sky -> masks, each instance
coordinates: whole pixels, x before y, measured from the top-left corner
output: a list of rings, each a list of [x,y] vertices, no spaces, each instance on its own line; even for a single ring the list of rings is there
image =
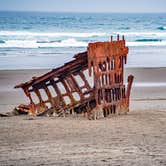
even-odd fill
[[[133,12],[137,13],[142,12],[140,13],[151,12],[149,13],[156,12],[166,12],[166,0],[0,0],[0,11],[34,11],[55,12],[105,12]]]

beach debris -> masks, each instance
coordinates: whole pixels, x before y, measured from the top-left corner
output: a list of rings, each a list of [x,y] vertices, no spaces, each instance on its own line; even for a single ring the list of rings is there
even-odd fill
[[[28,114],[29,112],[29,106],[28,105],[20,104],[19,106],[14,108],[12,111],[4,113],[0,113],[0,117],[10,117],[19,115],[24,114]]]
[[[20,104],[17,108],[16,106],[12,112],[14,115],[23,114],[28,114],[29,112],[29,106],[24,104]]]
[[[132,75],[128,76],[128,82],[127,87],[124,83],[124,65],[127,61],[128,48],[125,44],[124,35],[121,40],[118,34],[117,40],[113,41],[113,37],[111,37],[111,41],[105,42],[101,42],[89,43],[88,46],[87,51],[77,54],[73,57],[74,59],[60,67],[56,68],[45,74],[41,76],[37,77],[33,77],[30,81],[16,85],[15,88],[22,88],[25,94],[29,99],[29,105],[22,105],[18,106],[18,110],[19,110],[30,115],[35,115],[62,116],[78,114],[82,114],[90,119],[97,119],[101,117],[107,117],[108,115],[115,114],[127,113],[129,110],[129,105],[130,93],[133,80],[134,77]]]
[[[0,117],[9,117],[9,114],[7,113],[0,113]]]
[[[0,113],[0,117],[10,117],[15,116],[20,114],[18,113],[13,110],[14,111],[4,113]]]

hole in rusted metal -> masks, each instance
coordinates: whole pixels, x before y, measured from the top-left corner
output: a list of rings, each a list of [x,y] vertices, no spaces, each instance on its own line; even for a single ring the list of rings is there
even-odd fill
[[[48,99],[48,97],[44,89],[39,89],[39,91],[41,95],[43,101],[49,100]]]
[[[80,101],[80,96],[78,92],[74,92],[73,94],[72,92],[73,98],[74,96],[75,101]]]
[[[31,92],[31,95],[32,99],[35,104],[39,103],[39,99],[37,95],[33,92]]]
[[[48,86],[48,88],[52,96],[52,97],[56,97],[57,95],[57,93],[56,93],[54,88],[52,87],[54,86]]]
[[[90,78],[88,69],[83,71],[83,73],[87,81],[91,88],[95,87],[94,86],[94,81],[93,68],[91,68],[92,72],[92,74]]]
[[[66,105],[71,104],[71,100],[70,100],[69,96],[65,96],[64,99],[64,100],[66,104]]]
[[[74,77],[77,83],[80,87],[84,85],[84,82],[79,75],[78,75],[74,76]]]
[[[61,93],[61,94],[65,94],[66,93],[66,89],[65,88],[61,82],[58,82],[57,85]]]

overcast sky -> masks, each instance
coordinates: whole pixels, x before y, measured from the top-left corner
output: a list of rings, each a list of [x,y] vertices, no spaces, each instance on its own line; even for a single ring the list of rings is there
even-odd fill
[[[52,11],[57,12],[61,11],[82,12],[166,12],[166,0],[0,0],[0,10],[25,11]]]

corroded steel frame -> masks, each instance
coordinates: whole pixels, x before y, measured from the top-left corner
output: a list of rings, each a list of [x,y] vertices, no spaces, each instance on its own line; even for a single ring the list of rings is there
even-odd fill
[[[58,114],[64,114],[68,112],[72,114],[76,112],[77,113],[83,113],[85,116],[86,112],[89,119],[95,119],[101,116],[107,116],[110,114],[120,113],[129,111],[129,102],[131,87],[133,80],[133,76],[128,76],[128,80],[127,91],[124,82],[124,65],[126,62],[128,50],[128,47],[125,46],[125,42],[124,37],[120,41],[118,35],[116,41],[112,41],[112,36],[110,42],[103,42],[89,43],[87,52],[80,53],[74,56],[74,60],[64,64],[64,65],[49,72],[39,77],[34,77],[29,81],[15,86],[15,88],[22,88],[29,99],[29,104],[26,108],[28,109],[29,114],[36,115],[51,109]],[[41,92],[41,90],[45,92],[47,99],[43,99],[43,95]],[[38,102],[34,101],[33,95],[37,96]],[[23,104],[18,108],[23,109]],[[91,78],[92,82],[89,82]]]
[[[119,34],[117,37],[117,41],[112,41],[112,36],[111,38],[111,42],[102,42],[90,43],[88,46],[88,63],[89,75],[93,74],[92,73],[92,69],[93,69],[94,79],[94,95],[96,103],[96,108],[94,111],[94,118],[96,119],[99,112],[99,117],[101,111],[103,116],[107,116],[107,114],[110,114],[111,108],[115,106],[115,113],[119,114],[123,112],[127,112],[129,107],[129,99],[132,81],[133,81],[133,76],[129,76],[128,80],[128,84],[127,93],[125,91],[125,87],[123,78],[124,76],[124,65],[127,61],[128,47],[125,46],[125,41],[123,36],[121,40],[119,40]]]

